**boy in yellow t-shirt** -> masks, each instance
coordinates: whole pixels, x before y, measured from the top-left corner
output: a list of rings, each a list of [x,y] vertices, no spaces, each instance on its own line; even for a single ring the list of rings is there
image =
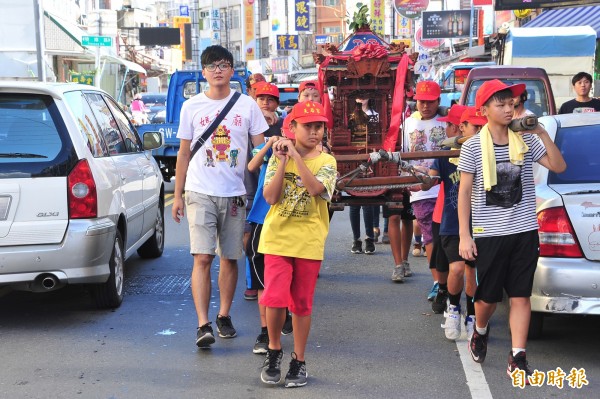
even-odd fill
[[[265,254],[265,288],[259,303],[265,305],[268,333],[270,339],[267,353],[261,373],[261,380],[266,384],[278,384],[281,379],[281,363],[283,356],[280,336],[286,315],[286,306],[293,314],[294,350],[285,382],[285,387],[297,387],[307,385],[307,375],[304,355],[310,328],[313,298],[318,274],[323,259],[325,242],[329,228],[329,219],[327,205],[333,193],[337,173],[335,160],[331,155],[321,152],[317,148],[323,137],[326,118],[322,105],[309,101],[295,104],[292,110],[290,128],[296,139],[295,146],[289,138],[280,140],[273,144],[274,155],[269,161],[265,179],[263,194],[265,199],[271,206],[264,223],[258,251]]]

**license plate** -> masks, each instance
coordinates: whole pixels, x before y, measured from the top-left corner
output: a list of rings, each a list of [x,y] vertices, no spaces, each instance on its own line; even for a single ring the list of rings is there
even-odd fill
[[[12,196],[3,195],[1,196],[0,197],[0,221],[3,221],[7,219],[10,207]]]

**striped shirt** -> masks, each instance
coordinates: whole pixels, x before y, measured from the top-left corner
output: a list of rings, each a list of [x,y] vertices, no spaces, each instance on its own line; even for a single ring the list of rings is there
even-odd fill
[[[483,182],[482,155],[479,133],[463,144],[461,150],[458,171],[474,174],[471,201],[472,229],[474,238],[509,235],[538,229],[536,210],[535,186],[533,176],[533,162],[539,161],[546,153],[545,147],[536,135],[528,134],[522,136],[530,150],[524,155],[524,162],[522,166],[511,164],[509,158],[509,145],[494,145],[496,161],[497,184],[489,191],[485,191]]]

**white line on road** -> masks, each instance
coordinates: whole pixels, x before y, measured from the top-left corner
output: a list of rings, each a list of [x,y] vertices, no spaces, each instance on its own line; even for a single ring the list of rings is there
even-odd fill
[[[480,364],[473,361],[467,347],[466,331],[463,329],[461,336],[458,340],[455,341],[460,357],[466,377],[467,382],[472,398],[477,399],[493,399],[492,395],[486,380],[484,373]],[[464,317],[461,322],[461,324],[464,328]]]

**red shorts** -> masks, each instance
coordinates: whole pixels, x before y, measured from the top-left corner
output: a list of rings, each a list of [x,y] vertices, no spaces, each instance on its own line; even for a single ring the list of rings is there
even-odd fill
[[[300,316],[307,316],[311,314],[314,295],[317,279],[322,261],[265,254],[264,259],[265,268],[264,275],[264,291],[259,302],[264,306],[276,308],[288,308],[294,314]]]

